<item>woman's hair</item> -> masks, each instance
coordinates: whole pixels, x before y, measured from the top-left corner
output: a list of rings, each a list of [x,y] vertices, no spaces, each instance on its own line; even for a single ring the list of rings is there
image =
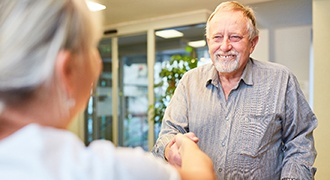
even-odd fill
[[[57,55],[59,51],[64,49],[75,53],[79,53],[87,50],[96,45],[101,35],[101,28],[99,18],[93,18],[94,14],[89,11],[84,0],[1,0],[0,3],[0,92],[0,98],[5,96],[13,92],[23,95],[33,91],[42,84],[50,80],[54,72],[54,66]]]
[[[213,13],[210,15],[207,21],[206,26],[206,37],[209,38],[209,29],[210,31],[209,25],[210,21],[211,21],[215,14],[221,11],[239,11],[243,12],[243,14],[247,19],[247,26],[249,33],[249,38],[250,40],[259,35],[259,31],[257,28],[256,18],[254,14],[254,12],[250,7],[246,7],[239,3],[235,1],[230,1],[228,2],[224,2],[217,6]]]

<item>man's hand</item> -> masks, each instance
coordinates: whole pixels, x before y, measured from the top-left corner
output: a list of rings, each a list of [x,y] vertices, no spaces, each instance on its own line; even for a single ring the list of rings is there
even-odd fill
[[[185,136],[183,136],[180,134],[176,135],[170,143],[166,146],[165,153],[165,157],[169,163],[175,166],[181,167],[182,161],[181,156],[179,151],[182,141],[190,140],[196,143],[198,142],[198,139],[194,133],[190,132],[183,135]]]

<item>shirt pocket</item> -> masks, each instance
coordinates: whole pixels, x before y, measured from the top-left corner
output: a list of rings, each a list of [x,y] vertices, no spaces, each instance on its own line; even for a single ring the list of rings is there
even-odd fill
[[[240,154],[244,156],[248,156],[252,158],[257,158],[261,156],[269,150],[274,144],[278,144],[278,142],[281,138],[281,122],[279,118],[275,114],[255,115],[250,114],[243,118],[240,124],[240,133],[239,138],[242,143],[240,146]]]

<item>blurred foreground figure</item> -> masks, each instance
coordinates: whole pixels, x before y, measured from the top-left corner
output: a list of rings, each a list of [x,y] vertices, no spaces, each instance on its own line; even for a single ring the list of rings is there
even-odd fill
[[[140,149],[117,148],[109,141],[100,140],[92,143],[87,147],[73,134],[65,130],[75,116],[84,110],[92,88],[99,76],[101,68],[101,62],[96,46],[102,34],[99,19],[94,19],[92,14],[88,9],[84,0],[0,0],[0,7],[0,163],[0,180],[38,180],[58,179],[56,180],[86,179],[90,180],[109,179],[117,180],[122,179],[165,179],[189,179],[193,177],[211,179],[215,178],[212,162],[198,147],[192,139],[194,134],[180,135],[171,142],[179,146],[182,157],[182,167],[176,168]]]

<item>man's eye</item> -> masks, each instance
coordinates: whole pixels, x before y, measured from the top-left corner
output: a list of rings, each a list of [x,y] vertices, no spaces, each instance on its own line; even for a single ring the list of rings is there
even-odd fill
[[[237,35],[233,36],[230,36],[230,41],[233,42],[237,42],[241,40],[243,38],[240,36],[235,36]]]
[[[216,35],[218,36],[214,36],[213,39],[217,41],[222,39],[224,37],[220,35]]]

